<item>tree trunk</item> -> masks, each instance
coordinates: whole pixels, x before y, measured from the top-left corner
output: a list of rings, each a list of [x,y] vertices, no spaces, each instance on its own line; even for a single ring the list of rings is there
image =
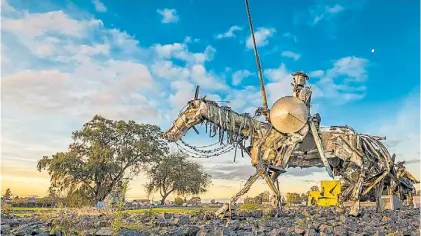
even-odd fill
[[[161,204],[161,205],[165,205],[165,201],[169,194],[168,192],[166,195],[165,193],[163,197],[162,195]]]
[[[166,199],[174,190],[173,189],[168,192],[163,194],[163,196],[161,193],[162,198],[161,201],[161,205],[165,205],[165,201]]]

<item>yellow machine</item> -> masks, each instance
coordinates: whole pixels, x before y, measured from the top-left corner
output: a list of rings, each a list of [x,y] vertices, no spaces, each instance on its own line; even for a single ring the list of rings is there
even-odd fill
[[[311,191],[309,192],[308,201],[308,205],[311,206],[317,205],[318,206],[333,206],[337,205],[338,201],[338,195],[340,194],[341,190],[341,182],[338,180],[328,180],[326,181],[321,181],[321,190],[319,191]]]

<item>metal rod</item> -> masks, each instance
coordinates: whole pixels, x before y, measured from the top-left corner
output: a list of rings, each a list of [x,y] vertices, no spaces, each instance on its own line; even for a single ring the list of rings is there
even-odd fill
[[[197,86],[195,92],[194,100],[195,98],[195,100],[198,99],[199,91],[199,86]]]
[[[268,108],[266,95],[263,78],[262,73],[261,65],[256,44],[254,33],[253,25],[252,23],[251,16],[249,8],[248,0],[245,0],[246,8],[248,16],[249,25],[250,25],[251,36],[252,38],[255,55],[258,72],[260,83],[262,98],[264,113],[265,117],[269,122],[267,114]]]

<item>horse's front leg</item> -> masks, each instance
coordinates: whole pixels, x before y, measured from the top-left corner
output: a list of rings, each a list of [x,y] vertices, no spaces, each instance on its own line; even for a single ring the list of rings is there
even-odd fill
[[[276,174],[276,179],[271,178],[266,172],[262,174],[262,175],[272,192],[274,196],[273,202],[270,203],[272,203],[272,207],[276,209],[277,210],[279,210],[281,206],[281,196],[279,188],[279,186],[277,183],[277,178],[279,175],[280,174]]]
[[[377,185],[375,189],[376,203],[376,211],[380,213],[381,212],[383,211],[382,199],[382,195],[384,187],[384,180],[381,180]]]
[[[360,200],[363,184],[365,176],[365,169],[362,165],[360,174],[356,183],[354,186],[353,191],[351,196],[352,200],[354,203],[350,210],[349,215],[354,216],[358,216],[360,213]]]
[[[232,215],[232,206],[233,208],[235,204],[238,199],[243,195],[248,192],[251,187],[254,183],[260,176],[263,172],[263,169],[258,169],[256,172],[256,173],[249,177],[249,178],[241,190],[235,195],[231,198],[229,203],[228,204],[224,204],[221,208],[216,211],[215,214],[218,217],[223,218],[225,215],[226,211],[229,211],[230,218]]]

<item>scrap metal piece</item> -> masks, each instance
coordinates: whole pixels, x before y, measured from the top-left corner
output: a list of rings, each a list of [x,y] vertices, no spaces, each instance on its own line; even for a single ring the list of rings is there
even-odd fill
[[[271,124],[280,132],[288,134],[296,132],[303,128],[306,124],[308,119],[309,114],[308,109],[305,103],[299,99],[295,97],[291,96],[287,96],[279,99],[274,103],[270,112],[270,116]]]
[[[317,130],[315,123],[311,120],[309,122],[310,124],[310,128],[314,139],[321,158],[326,170],[328,173],[330,177],[334,178],[332,168],[331,170],[330,165],[326,157],[325,156],[323,147],[322,142]]]

